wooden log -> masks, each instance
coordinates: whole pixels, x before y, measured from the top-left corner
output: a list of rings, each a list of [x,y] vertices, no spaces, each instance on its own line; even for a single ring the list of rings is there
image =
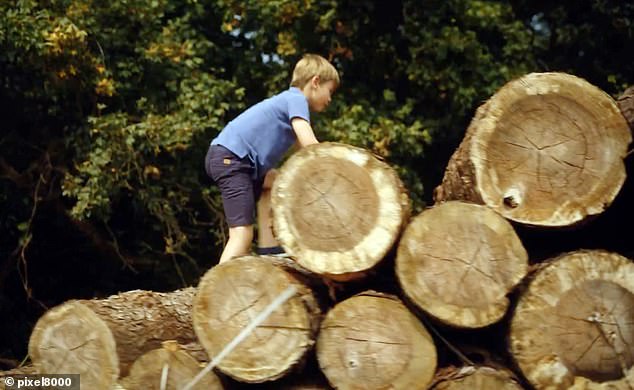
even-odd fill
[[[293,155],[281,168],[272,189],[273,227],[277,238],[288,254],[292,255],[304,268],[333,279],[343,281],[364,276],[366,272],[376,266],[393,246],[404,224],[409,216],[409,199],[397,174],[393,169],[366,150],[338,143],[320,143],[303,149]]]
[[[594,389],[631,390],[634,386],[634,262],[617,254],[596,250],[567,253],[549,262],[536,272],[520,297],[511,322],[510,343],[512,354],[526,377],[537,389]]]
[[[522,390],[523,388],[519,381],[511,371],[506,369],[484,366],[465,366],[463,367],[450,367],[444,368],[437,373],[429,390]]]
[[[433,340],[425,328],[413,314],[395,297],[368,291],[341,302],[329,311],[322,324],[317,343],[317,356],[320,367],[333,387],[339,389],[361,389],[365,390],[382,389],[405,390],[426,389],[433,377],[436,367],[437,354]]]
[[[414,218],[406,228],[398,246],[396,261],[396,274],[403,291],[412,302],[439,321],[451,326],[463,328],[479,328],[495,323],[503,317],[509,306],[508,294],[526,274],[528,269],[528,255],[510,223],[498,214],[484,206],[456,201],[449,201],[426,210]]]
[[[622,114],[626,120],[631,130],[634,131],[634,86],[631,86],[624,91],[617,99],[617,104]]]
[[[25,366],[16,367],[8,370],[0,371],[0,378],[8,376],[25,375],[39,374],[35,366],[31,365],[23,365]]]
[[[451,158],[441,184],[434,192],[435,201],[464,200],[486,205],[510,220],[529,225],[549,227],[570,226],[602,212],[610,205],[621,188],[626,176],[623,160],[632,137],[628,126],[613,99],[607,94],[580,78],[562,73],[531,73],[508,83],[478,109],[461,144]]]
[[[241,382],[258,383],[277,379],[285,375],[302,363],[313,344],[318,327],[320,311],[313,293],[291,273],[274,264],[265,257],[245,256],[215,266],[202,277],[194,300],[193,315],[194,328],[201,343],[211,357],[218,355],[225,346],[229,343],[266,307],[287,288],[292,285],[298,289],[298,293],[276,310],[243,341],[217,364],[217,369]]]
[[[22,377],[26,375],[34,375],[38,374],[37,369],[32,365],[25,365],[27,366],[15,367],[15,368],[3,371],[0,371],[0,390],[6,390],[6,385],[5,381],[7,377],[11,377],[15,379]]]
[[[195,334],[191,315],[193,298],[196,291],[192,286],[167,293],[139,290],[128,291],[102,299],[85,300],[80,301],[97,314],[106,324],[111,331],[116,342],[122,376],[127,375],[130,365],[144,353],[161,347],[162,341],[175,340],[200,361],[207,361],[208,357],[199,343]]]
[[[129,375],[121,381],[122,386],[127,390],[181,390],[205,367],[179,346],[175,341],[163,342],[163,347],[146,353],[139,358],[132,364]],[[220,390],[224,388],[220,380],[214,373],[210,373],[202,378],[193,386],[191,390]]]
[[[117,355],[115,339],[107,325],[90,309],[78,301],[69,301],[46,312],[38,321],[34,328],[30,338],[28,350],[34,366],[39,373],[48,374],[79,374],[81,379],[81,385],[83,389],[110,390],[115,384],[119,375],[119,360]]]
[[[74,352],[63,348],[73,348],[89,340],[94,331],[94,323],[99,323],[100,328],[108,328],[107,336],[113,338],[116,349],[115,356],[119,367],[118,371],[123,376],[127,375],[130,365],[144,353],[160,347],[163,341],[174,340],[180,343],[194,356],[201,361],[208,361],[207,354],[198,342],[193,328],[191,316],[191,306],[195,291],[192,287],[167,293],[137,290],[126,292],[103,299],[83,300],[75,301],[65,309],[54,311],[49,315],[45,314],[35,327],[29,343],[29,351],[34,362],[41,356],[40,363],[49,370],[60,365],[65,358],[66,351],[72,354],[85,353],[81,350]],[[51,344],[57,341],[49,339],[52,334],[64,335],[65,345],[57,354],[49,350]],[[100,353],[111,352],[106,347]],[[80,337],[73,341],[74,336]],[[103,365],[109,370],[109,365]]]

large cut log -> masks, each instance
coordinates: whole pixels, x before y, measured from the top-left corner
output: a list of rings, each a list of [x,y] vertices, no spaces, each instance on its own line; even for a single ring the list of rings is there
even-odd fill
[[[312,291],[290,272],[285,271],[283,267],[275,265],[265,257],[245,256],[216,266],[207,272],[201,279],[194,302],[193,313],[194,328],[201,343],[212,358],[216,356],[277,297],[290,286],[295,286],[299,291],[272,314],[218,363],[217,369],[241,382],[256,383],[278,379],[302,363],[313,345],[318,326],[320,311]]]
[[[634,262],[617,254],[601,251],[578,251],[563,255],[549,262],[535,273],[518,301],[511,324],[510,341],[512,354],[528,380],[538,389],[594,389],[631,390],[634,386]]]
[[[432,338],[417,318],[396,297],[368,291],[341,302],[329,311],[321,326],[317,344],[317,355],[320,367],[333,387],[339,389],[376,390],[380,389],[407,390],[426,389],[433,377],[436,367],[437,354]]]
[[[334,143],[320,143],[303,149],[293,155],[281,168],[272,190],[273,227],[277,238],[286,251],[298,261],[303,267],[332,279],[343,280],[361,277],[381,261],[392,247],[409,215],[409,199],[397,174],[392,168],[365,150],[347,145]]]
[[[96,313],[107,325],[112,332],[117,345],[117,351],[121,366],[121,374],[126,375],[130,365],[139,357],[150,350],[160,348],[163,341],[174,340],[200,361],[204,361],[208,359],[193,330],[192,315],[192,303],[196,290],[192,287],[165,293],[139,290],[128,291],[102,299],[85,300],[81,302]]]
[[[443,323],[456,327],[477,328],[495,323],[503,317],[509,306],[508,294],[526,274],[528,269],[528,255],[510,223],[498,214],[484,206],[456,201],[450,201],[435,206],[422,212],[411,221],[405,230],[398,246],[396,261],[396,274],[400,284],[407,297],[420,308]]]
[[[74,301],[63,309],[49,311],[39,320],[34,329],[29,344],[30,355],[34,362],[42,365],[49,370],[63,363],[67,354],[82,356],[83,349],[73,349],[91,340],[96,328],[94,324],[98,322],[100,329],[105,327],[109,332],[101,332],[113,338],[116,351],[114,355],[117,359],[121,375],[126,375],[131,364],[144,353],[160,347],[163,341],[174,340],[178,342],[199,360],[203,361],[207,360],[207,355],[197,340],[192,324],[191,313],[192,300],[195,292],[194,288],[188,288],[166,293],[137,290],[126,292],[103,299],[84,300]],[[102,349],[99,353],[110,353],[108,348],[94,347]],[[57,338],[65,340],[63,344],[58,345]],[[90,360],[89,356],[81,358]],[[108,364],[103,365],[108,368]]]
[[[580,78],[562,73],[532,73],[507,83],[478,109],[461,144],[450,160],[441,185],[435,189],[434,199],[438,202],[449,200],[464,200],[486,205],[510,220],[529,225],[549,227],[569,226],[602,212],[609,206],[621,188],[626,176],[623,160],[632,137],[628,126],[613,99],[607,94]]]
[[[32,332],[29,343],[29,354],[34,366],[39,373],[48,374],[80,374],[81,389],[110,390],[115,384],[120,372],[115,340],[110,329],[93,311],[78,301],[69,301],[47,311],[38,321]]]
[[[120,382],[126,390],[181,390],[197,376],[204,366],[186,352],[174,341],[163,342],[163,347],[146,353],[135,361],[130,369],[130,374]],[[224,388],[219,378],[213,373],[208,373],[193,386],[191,390],[220,390]]]
[[[623,92],[623,94],[619,96],[617,100],[617,104],[621,112],[625,118],[632,131],[634,131],[634,86],[631,86]]]
[[[497,368],[485,366],[465,366],[460,368],[452,367],[448,367],[441,370],[435,376],[433,384],[429,388],[429,390],[522,390],[523,388],[520,384],[518,379],[507,369]]]

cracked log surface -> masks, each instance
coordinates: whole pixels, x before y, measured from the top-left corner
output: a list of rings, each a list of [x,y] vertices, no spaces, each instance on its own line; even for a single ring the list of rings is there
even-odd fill
[[[596,389],[629,390],[634,389],[634,262],[615,253],[600,251],[578,251],[565,254],[552,260],[536,271],[519,300],[511,322],[510,339],[511,352],[525,376],[537,389]]]
[[[465,366],[463,367],[447,367],[438,371],[434,379],[434,383],[429,388],[429,390],[521,390],[523,389],[518,380],[510,370],[502,368],[485,366]]]
[[[29,343],[29,353],[35,365],[45,373],[73,373],[86,370],[95,370],[94,376],[110,375],[116,360],[117,372],[126,375],[131,364],[144,353],[160,347],[163,341],[175,340],[184,345],[198,360],[205,361],[207,356],[203,348],[198,342],[193,329],[191,314],[192,301],[195,291],[193,287],[166,293],[137,290],[129,291],[102,299],[70,301],[48,311],[40,318],[34,328]],[[97,362],[93,361],[99,355]]]
[[[147,352],[135,361],[131,367],[129,375],[121,381],[122,386],[127,390],[181,390],[205,367],[184,350],[174,341],[163,342],[162,348]],[[224,388],[220,380],[214,373],[210,372],[202,378],[197,384],[193,386],[191,390],[220,390]],[[165,386],[161,387],[163,377]]]
[[[433,196],[437,202],[459,199],[486,205],[510,220],[529,225],[552,227],[573,225],[592,215],[600,214],[610,205],[621,188],[626,176],[623,160],[632,137],[628,125],[613,99],[604,92],[580,78],[562,73],[531,73],[506,84],[477,110],[462,142],[450,160],[441,185],[436,188]]]
[[[412,219],[406,228],[399,243],[396,260],[396,274],[403,291],[414,304],[438,320],[448,325],[461,328],[479,328],[495,323],[503,317],[509,306],[507,295],[521,280],[528,271],[528,255],[510,223],[498,214],[484,206],[457,201],[449,201],[427,209]]]
[[[382,389],[407,390],[426,389],[433,377],[437,363],[437,355],[434,343],[430,335],[420,321],[412,314],[400,300],[395,297],[371,291],[367,291],[339,303],[329,311],[321,326],[317,344],[317,356],[320,367],[333,387],[339,389],[377,390]]]
[[[312,348],[317,330],[320,311],[313,293],[291,273],[274,264],[265,257],[245,256],[215,266],[202,277],[194,300],[193,313],[194,328],[201,343],[211,357],[215,356],[239,334],[241,330],[245,327],[290,285],[296,286],[299,292],[277,309],[243,341],[218,364],[217,369],[241,382],[258,383],[277,379],[285,375],[304,361],[307,352]]]
[[[273,225],[276,237],[284,248],[299,264],[313,272],[337,280],[347,280],[359,277],[379,263],[393,246],[403,226],[409,216],[409,199],[397,174],[393,169],[366,150],[343,144],[325,142],[304,148],[293,155],[281,168],[272,189]]]

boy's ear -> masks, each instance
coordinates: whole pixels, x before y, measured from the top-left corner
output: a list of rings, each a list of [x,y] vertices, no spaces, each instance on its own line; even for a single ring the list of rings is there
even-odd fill
[[[318,88],[320,84],[320,79],[319,75],[316,75],[311,78],[310,83],[311,87],[316,88]]]

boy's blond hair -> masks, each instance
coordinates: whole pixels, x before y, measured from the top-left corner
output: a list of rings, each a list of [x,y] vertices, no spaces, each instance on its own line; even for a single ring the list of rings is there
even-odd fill
[[[331,63],[320,55],[312,54],[306,54],[296,63],[293,73],[292,80],[290,86],[293,87],[302,88],[310,81],[313,76],[319,76],[321,82],[334,81],[337,87],[339,85],[340,79],[337,71]]]

